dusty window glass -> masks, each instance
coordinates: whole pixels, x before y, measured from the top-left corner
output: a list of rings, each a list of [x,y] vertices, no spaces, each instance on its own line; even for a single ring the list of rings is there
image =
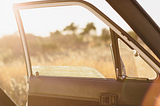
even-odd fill
[[[29,48],[29,52],[31,57],[31,61],[33,74],[38,71],[40,75],[54,76],[89,77],[101,78],[102,77],[111,78],[115,78],[115,74],[110,48],[111,41],[109,32],[109,28],[103,22],[90,12],[84,8],[79,6],[64,6],[60,7],[49,7],[41,9],[41,8],[25,10],[19,10],[22,17],[22,20],[26,34],[27,41]]]
[[[124,42],[119,39],[118,41],[120,50],[120,54],[125,67],[126,73],[127,76],[130,77],[146,78],[151,79],[151,80],[156,78],[157,76],[156,72],[138,55],[137,56],[135,50],[130,49]]]

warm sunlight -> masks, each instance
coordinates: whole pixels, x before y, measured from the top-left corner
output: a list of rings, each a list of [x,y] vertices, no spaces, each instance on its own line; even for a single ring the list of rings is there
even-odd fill
[[[154,27],[141,16],[143,14],[137,15],[141,12],[134,12],[139,9],[133,7],[139,5],[136,1],[140,3],[158,25],[160,26],[160,5],[160,0],[149,1],[145,0],[114,0],[83,0],[92,3],[89,4],[80,0],[38,0],[48,2],[43,2],[29,3],[18,5],[14,12],[12,7],[14,3],[20,3],[34,1],[39,1],[37,0],[0,0],[0,80],[0,106],[14,106],[12,105],[2,105],[2,102],[11,101],[4,98],[1,92],[7,93],[12,100],[19,106],[66,106],[95,106],[110,105],[114,106],[131,105],[137,106],[142,105],[146,106],[146,104],[150,106],[159,105],[160,97],[160,80],[159,73],[160,61],[158,57],[160,53],[158,46],[159,38],[158,30],[153,29],[159,27]],[[130,25],[136,24],[133,31],[125,21],[121,17],[106,1],[114,2],[120,11],[128,14],[124,14],[130,21]],[[149,50],[149,48],[155,47],[159,50],[157,56],[156,51]],[[77,6],[73,1],[78,1]],[[29,8],[35,6],[40,8]],[[153,40],[153,46],[146,46],[152,44]],[[158,61],[152,57],[152,56],[156,57]],[[150,35],[155,35],[154,37],[150,37]],[[91,4],[95,5],[95,9]],[[126,5],[128,7],[123,10]],[[119,5],[124,2],[124,5]],[[104,17],[104,14],[109,17]],[[23,9],[27,7],[28,9]]]
[[[32,0],[1,0],[0,3],[0,37],[6,35],[12,34],[18,31],[17,25],[15,19],[12,8],[13,3],[27,2],[32,1],[34,1]],[[107,10],[105,6],[106,6],[106,2],[102,1],[101,2],[98,0],[85,0],[88,1],[94,4],[95,5],[101,5],[99,9],[103,11],[105,13],[109,14],[109,17],[113,19],[119,26],[120,24],[122,28],[128,31],[131,30],[129,26],[115,13],[114,13],[112,8],[108,5]],[[160,1],[156,0],[153,2],[147,2],[143,0],[138,0],[139,3],[142,4],[147,11],[148,12],[154,17],[151,17],[155,20],[158,25],[160,25],[160,19],[159,21],[160,12],[158,11],[160,7],[159,5],[158,7],[159,2]],[[98,25],[99,24],[95,22],[95,24],[96,24]],[[35,1],[37,1],[37,0],[33,0]],[[59,31],[60,29],[58,27]],[[61,30],[63,29],[62,27]],[[56,30],[57,30],[57,29],[53,29]],[[151,4],[153,5],[150,5]]]
[[[16,32],[17,31],[18,31],[17,27],[16,22],[13,11],[12,6],[14,3],[20,3],[18,2],[29,1],[27,0],[1,0],[0,3],[0,37],[4,35],[12,34]]]

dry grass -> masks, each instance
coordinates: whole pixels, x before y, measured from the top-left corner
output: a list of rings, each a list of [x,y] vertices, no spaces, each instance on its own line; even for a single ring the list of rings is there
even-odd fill
[[[25,64],[18,60],[19,61],[14,61],[13,63],[6,65],[1,65],[0,72],[1,73],[0,76],[0,84],[2,87],[15,102],[20,106],[24,105],[27,99],[27,95],[26,82],[24,78],[24,76],[26,76]]]
[[[87,50],[82,51],[76,50],[78,51],[67,50],[64,52],[51,55],[49,55],[49,54],[44,57],[45,56],[40,55],[37,57],[32,57],[31,59],[33,67],[34,66],[39,66],[37,65],[46,66],[83,66],[90,67],[94,68],[104,75],[105,77],[110,78],[115,78],[114,68],[112,60],[112,57],[110,53],[111,53],[109,48],[103,47],[100,47],[96,48],[91,48]]]

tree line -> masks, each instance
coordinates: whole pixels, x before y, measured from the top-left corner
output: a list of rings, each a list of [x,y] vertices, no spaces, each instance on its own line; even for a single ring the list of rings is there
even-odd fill
[[[62,31],[55,30],[57,31],[53,32],[50,32],[50,36],[48,37],[44,37],[36,36],[32,34],[26,34],[27,41],[30,52],[30,55],[35,56],[40,53],[43,55],[50,53],[55,53],[60,52],[65,49],[80,50],[86,49],[89,47],[90,43],[92,43],[92,47],[98,47],[96,46],[106,45],[106,43],[110,43],[110,37],[109,30],[105,28],[102,29],[101,34],[100,36],[93,36],[89,33],[93,30],[94,31],[96,31],[96,27],[92,21],[91,23],[87,23],[86,25],[79,34],[76,33],[78,26],[73,23],[72,23],[64,28],[63,31],[70,31],[71,33],[63,36]],[[23,51],[21,42],[20,37],[16,34],[11,34],[13,35],[4,36],[1,38],[0,39],[0,60],[4,62],[8,62],[14,59],[15,58],[19,58],[23,56]],[[129,32],[136,40],[138,38],[134,32]]]

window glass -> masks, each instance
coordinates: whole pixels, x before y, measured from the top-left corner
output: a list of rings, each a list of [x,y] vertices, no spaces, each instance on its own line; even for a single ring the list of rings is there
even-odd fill
[[[156,77],[157,76],[155,71],[140,57],[135,51],[130,49],[124,42],[119,39],[118,41],[120,50],[120,54],[123,62],[124,62],[125,67],[127,76],[130,77],[146,78],[151,79],[155,79]]]
[[[108,27],[104,23],[91,13],[87,10],[79,6],[65,6],[61,7],[49,7],[41,9],[42,8],[23,10],[19,10],[22,17],[22,20],[26,34],[27,42],[29,47],[29,51],[31,58],[32,70],[34,75],[38,71],[40,75],[51,76],[57,76],[86,77],[103,78],[101,77],[111,78],[115,78],[114,68],[111,55],[110,46],[111,42]],[[58,67],[62,65],[64,67]]]

